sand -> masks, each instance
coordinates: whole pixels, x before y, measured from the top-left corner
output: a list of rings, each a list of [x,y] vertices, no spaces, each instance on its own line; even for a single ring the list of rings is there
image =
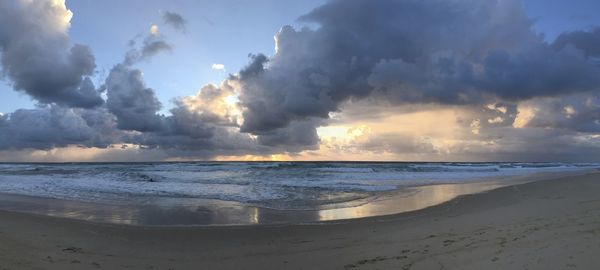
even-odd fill
[[[501,188],[485,193],[463,196],[446,203],[419,211],[391,216],[309,225],[165,228],[94,224],[72,220],[7,212],[0,212],[0,269],[295,269],[600,269],[600,173],[586,175],[534,182]]]

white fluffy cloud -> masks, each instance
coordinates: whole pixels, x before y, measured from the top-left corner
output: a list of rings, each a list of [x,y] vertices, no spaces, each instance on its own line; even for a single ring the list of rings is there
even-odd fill
[[[214,63],[216,64],[212,64],[211,68],[214,70],[223,71],[225,70],[225,66],[224,64],[220,64]]]

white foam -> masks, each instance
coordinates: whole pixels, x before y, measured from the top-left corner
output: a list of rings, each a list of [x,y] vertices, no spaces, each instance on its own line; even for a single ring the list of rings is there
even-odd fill
[[[524,175],[542,172],[577,170],[584,168],[598,167],[598,164],[522,163],[380,163],[160,163],[156,164],[68,164],[46,165],[24,164],[0,164],[0,192],[84,201],[119,202],[128,201],[145,202],[158,198],[203,198],[268,204],[274,201],[300,204],[304,203],[312,205],[317,198],[320,203],[327,203],[327,196],[355,193],[371,194],[396,189],[400,187],[447,183],[458,183],[495,177]]]

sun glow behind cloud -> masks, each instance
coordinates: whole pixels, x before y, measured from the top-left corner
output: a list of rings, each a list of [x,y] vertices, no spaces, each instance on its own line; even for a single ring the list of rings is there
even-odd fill
[[[149,32],[152,36],[156,36],[160,34],[159,33],[158,26],[156,24],[152,24],[149,30]]]
[[[296,160],[295,158],[288,155],[276,154],[274,155],[253,155],[231,156],[218,156],[213,159],[216,161],[245,161],[249,162],[262,161],[289,161]]]
[[[100,161],[109,162],[113,161],[118,162],[125,162],[148,161],[166,159],[165,155],[156,151],[148,150],[144,149],[137,145],[129,144],[114,144],[107,148],[85,147],[79,147],[75,145],[64,147],[57,147],[47,150],[29,150],[13,151],[9,154],[0,151],[0,162],[10,162],[15,160],[19,160],[31,162],[89,162]]]
[[[537,109],[529,104],[519,104],[518,109],[518,113],[513,125],[514,128],[523,128],[535,117]]]
[[[50,7],[56,11],[54,12],[58,12],[61,14],[56,17],[61,18],[61,26],[66,29],[70,26],[70,23],[73,16],[73,12],[66,7],[66,5],[65,0],[53,0],[51,1],[50,2]],[[30,2],[36,0],[25,0],[25,2]]]
[[[362,124],[354,126],[350,125],[339,125],[325,126],[317,128],[317,133],[322,143],[329,143],[348,144],[359,141],[367,137],[371,131],[370,127],[366,125]]]
[[[324,126],[317,129],[320,140],[320,146],[318,151],[307,151],[301,154],[297,159],[330,159],[353,160],[420,160],[433,159],[440,153],[447,153],[452,152],[454,147],[461,142],[460,136],[462,132],[458,127],[456,111],[452,109],[435,110],[398,114],[385,115],[379,118],[347,122],[337,125]],[[426,148],[430,151],[424,154],[417,150]],[[338,116],[344,118],[343,114]]]

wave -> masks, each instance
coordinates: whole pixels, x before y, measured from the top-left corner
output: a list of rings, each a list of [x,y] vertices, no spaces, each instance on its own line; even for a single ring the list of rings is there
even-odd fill
[[[403,187],[448,183],[457,183],[495,177],[524,175],[533,173],[583,169],[599,167],[597,163],[456,163],[326,162],[167,162],[163,163],[79,163],[57,164],[0,164],[0,192],[64,199],[106,202],[121,201],[143,203],[163,198],[186,199],[213,199],[233,201],[271,207],[299,208],[367,197]]]

